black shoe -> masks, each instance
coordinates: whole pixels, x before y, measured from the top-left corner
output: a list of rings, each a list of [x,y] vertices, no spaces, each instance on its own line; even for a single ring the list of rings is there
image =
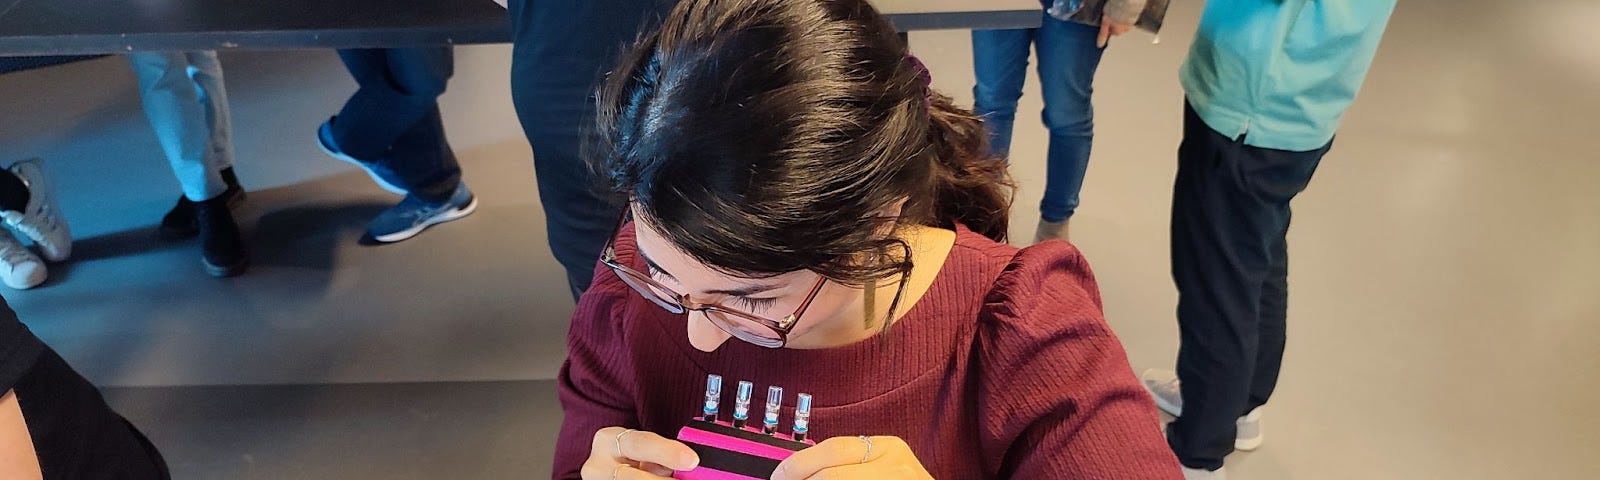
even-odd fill
[[[176,240],[189,238],[199,234],[199,226],[196,220],[194,203],[181,194],[175,206],[164,216],[158,229],[158,236],[163,239],[170,240]],[[220,171],[228,188],[223,194],[230,209],[236,208],[245,200],[246,192],[240,185],[232,167]]]
[[[217,277],[231,277],[243,273],[248,265],[248,261],[238,227],[227,204],[227,195],[221,195],[216,198],[202,202],[193,203],[199,231],[202,238],[202,259],[208,273]]]

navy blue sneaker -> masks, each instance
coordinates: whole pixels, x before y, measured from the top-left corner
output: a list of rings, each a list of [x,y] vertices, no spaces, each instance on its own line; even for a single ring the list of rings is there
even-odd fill
[[[390,243],[402,241],[415,236],[430,226],[455,220],[462,218],[474,212],[477,206],[477,200],[465,184],[461,182],[449,200],[443,203],[429,203],[414,195],[408,195],[398,204],[383,212],[369,224],[367,233],[372,240],[381,243]]]
[[[403,187],[404,183],[394,171],[377,163],[358,159],[346,154],[339,148],[332,135],[331,126],[336,117],[322,124],[318,129],[317,136],[319,148],[327,154],[335,158],[362,168],[373,179],[376,184],[385,190],[396,194],[405,195],[409,192]]]

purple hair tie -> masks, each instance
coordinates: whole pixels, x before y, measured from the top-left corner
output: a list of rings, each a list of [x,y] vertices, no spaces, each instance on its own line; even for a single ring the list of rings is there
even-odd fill
[[[931,101],[932,97],[931,84],[932,80],[931,73],[924,63],[914,54],[907,52],[905,60],[917,75],[918,80],[924,91],[923,105],[925,110],[931,109]]]

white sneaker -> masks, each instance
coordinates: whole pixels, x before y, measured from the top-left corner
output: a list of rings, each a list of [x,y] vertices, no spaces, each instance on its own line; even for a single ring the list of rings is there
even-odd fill
[[[24,211],[0,211],[0,216],[9,226],[30,239],[38,246],[45,259],[54,262],[63,261],[70,256],[72,245],[70,230],[61,214],[55,198],[53,187],[36,160],[25,160],[12,165],[9,170],[19,178],[29,189],[30,197]]]
[[[1157,407],[1164,412],[1174,417],[1180,417],[1182,413],[1182,402],[1180,382],[1174,371],[1151,369],[1144,372],[1141,376],[1142,383],[1153,399]],[[1261,446],[1263,439],[1260,423],[1262,407],[1257,407],[1247,414],[1236,419],[1236,430],[1235,449],[1241,451],[1253,451]]]
[[[1253,451],[1261,446],[1263,439],[1260,425],[1261,411],[1262,407],[1257,407],[1244,416],[1240,417],[1236,420],[1236,430],[1235,449],[1239,451]]]
[[[0,229],[0,280],[9,287],[20,290],[32,288],[44,282],[47,277],[47,271],[43,262],[22,244],[9,232]]]
[[[1193,469],[1182,466],[1182,472],[1185,480],[1226,480],[1224,468],[1220,468],[1214,471],[1209,471],[1201,469]]]

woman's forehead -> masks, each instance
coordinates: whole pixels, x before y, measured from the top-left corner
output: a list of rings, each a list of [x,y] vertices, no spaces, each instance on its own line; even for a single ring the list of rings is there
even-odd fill
[[[646,222],[635,222],[636,239],[637,247],[641,255],[656,268],[676,278],[681,282],[712,283],[717,285],[696,285],[696,287],[719,288],[723,286],[745,286],[754,284],[775,285],[786,285],[799,280],[807,280],[813,277],[806,271],[797,271],[767,276],[743,276],[731,274],[715,267],[704,263],[677,248],[668,241]]]

